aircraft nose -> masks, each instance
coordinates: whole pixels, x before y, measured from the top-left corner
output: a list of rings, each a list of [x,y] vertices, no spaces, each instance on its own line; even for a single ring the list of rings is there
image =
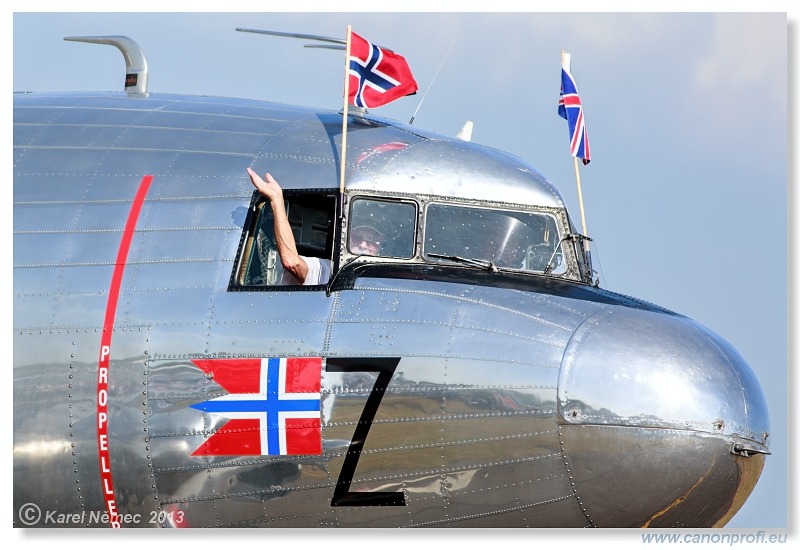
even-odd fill
[[[731,345],[701,325],[685,317],[629,308],[611,308],[589,318],[573,333],[563,358],[558,387],[561,443],[574,491],[590,524],[620,526],[626,517],[631,518],[629,527],[702,527],[723,526],[736,513],[753,489],[761,473],[768,450],[769,419],[765,398],[751,368]]]

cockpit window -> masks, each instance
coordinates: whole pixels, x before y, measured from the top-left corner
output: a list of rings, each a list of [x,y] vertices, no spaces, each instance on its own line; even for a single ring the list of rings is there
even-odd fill
[[[235,286],[265,286],[296,285],[296,280],[285,272],[280,259],[275,239],[272,211],[266,201],[261,200],[255,206],[246,223],[246,230],[240,252],[240,258],[235,278]],[[298,253],[306,257],[330,259],[332,255],[335,196],[301,195],[285,197],[285,205],[289,221],[295,240]]]
[[[502,268],[562,274],[566,271],[556,219],[548,214],[502,210],[433,203],[428,206],[425,219],[424,255],[427,260],[441,262],[483,262]]]
[[[413,257],[416,228],[416,205],[410,202],[380,200],[359,198],[352,201],[348,238],[348,251],[355,255],[397,258],[407,259]]]

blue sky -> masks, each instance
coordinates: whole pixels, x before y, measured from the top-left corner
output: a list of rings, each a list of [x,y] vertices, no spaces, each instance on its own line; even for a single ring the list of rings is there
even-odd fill
[[[792,267],[789,181],[797,175],[789,160],[796,152],[796,135],[788,117],[796,114],[796,104],[788,105],[790,85],[796,97],[796,20],[786,2],[763,2],[760,7],[771,12],[716,13],[710,2],[655,3],[656,7],[684,12],[641,13],[638,4],[592,5],[596,13],[488,13],[414,12],[398,13],[315,12],[258,13],[264,2],[226,2],[239,13],[184,13],[179,2],[145,2],[136,9],[175,10],[171,13],[97,13],[110,4],[87,5],[85,13],[52,13],[63,3],[11,1],[3,10],[4,67],[13,63],[13,81],[3,79],[7,99],[13,91],[122,90],[124,73],[123,59],[116,48],[63,41],[64,36],[122,34],[137,40],[148,56],[150,91],[245,97],[336,109],[341,108],[343,53],[303,48],[304,41],[235,32],[243,27],[343,37],[348,23],[358,33],[407,57],[421,92],[373,111],[407,123],[416,110],[415,126],[454,135],[468,119],[474,123],[473,141],[512,152],[536,167],[561,190],[577,227],[581,226],[573,163],[568,151],[567,123],[556,114],[561,49],[572,53],[572,72],[583,102],[593,161],[580,171],[587,230],[603,287],[659,304],[697,320],[733,343],[755,371],[770,406],[772,452],[758,486],[729,528],[786,529],[793,488],[789,486],[788,393],[795,394],[787,371],[790,359],[788,269]],[[10,103],[3,108],[3,141],[10,144]],[[10,146],[5,146],[2,166],[10,182]],[[502,1],[492,3],[492,9],[513,9]],[[297,4],[313,10],[326,3]],[[424,10],[447,4],[427,1]]]

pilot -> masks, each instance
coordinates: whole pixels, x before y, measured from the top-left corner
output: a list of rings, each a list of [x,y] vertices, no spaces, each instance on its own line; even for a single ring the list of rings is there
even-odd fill
[[[519,268],[523,268],[524,264],[523,253],[521,249],[517,247],[506,245],[499,252],[493,263],[498,267]]]
[[[525,267],[525,251],[528,239],[529,229],[518,220],[512,218],[508,219],[499,219],[497,223],[498,227],[488,230],[487,233],[490,237],[489,246],[494,248],[486,259],[491,259],[495,266],[505,268],[521,269]]]
[[[510,237],[504,234],[492,236],[491,231],[487,231],[482,238],[486,240],[478,240],[478,250],[480,250],[480,254],[476,259],[484,260],[490,262],[497,267],[519,269],[524,267],[524,255],[523,246],[518,238]]]
[[[303,256],[298,253],[295,241],[285,208],[282,190],[278,183],[270,174],[266,173],[263,179],[249,167],[247,171],[253,184],[257,190],[269,200],[273,214],[275,238],[281,262],[286,272],[281,284],[319,285],[327,283],[331,273],[331,262],[327,259]]]
[[[362,225],[352,229],[350,233],[349,248],[351,253],[360,255],[377,256],[380,252],[383,239],[383,234],[375,228],[368,225]]]

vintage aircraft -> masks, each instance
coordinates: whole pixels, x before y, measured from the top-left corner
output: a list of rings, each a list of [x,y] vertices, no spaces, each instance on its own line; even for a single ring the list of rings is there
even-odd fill
[[[716,334],[681,314],[600,288],[558,189],[525,161],[495,149],[373,116],[361,110],[348,111],[344,185],[340,188],[342,113],[260,101],[150,93],[144,53],[127,37],[78,38],[119,47],[128,63],[125,91],[102,93],[14,93],[14,339],[14,527],[709,527],[726,525],[752,492],[769,453],[767,405],[755,376],[738,351]],[[291,224],[301,253],[332,260],[332,275],[327,285],[284,286],[269,210],[246,176],[246,167],[273,173],[283,186]],[[368,253],[353,250],[350,238],[368,227],[379,247]]]

